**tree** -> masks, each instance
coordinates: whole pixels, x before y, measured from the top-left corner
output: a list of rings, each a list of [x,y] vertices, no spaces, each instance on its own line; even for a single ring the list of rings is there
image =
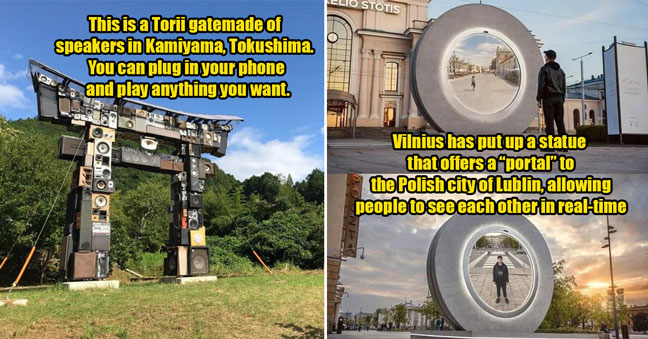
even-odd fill
[[[432,296],[428,294],[425,301],[421,307],[420,306],[419,312],[426,317],[426,320],[432,319],[437,317],[438,315],[439,317],[439,312],[436,307],[436,305]],[[427,326],[427,323],[424,325]]]
[[[123,266],[130,260],[139,260],[143,252],[160,252],[165,245],[169,235],[168,222],[168,209],[170,193],[170,188],[167,182],[161,182],[157,180],[148,180],[139,184],[136,189],[123,193],[119,191],[111,195],[112,205],[111,209],[112,241],[111,251],[115,262]]]
[[[267,172],[260,176],[253,176],[249,178],[243,182],[244,191],[246,195],[257,194],[263,199],[269,202],[274,202],[278,195],[280,190],[281,183],[279,177]]]
[[[477,240],[477,241],[475,246],[478,248],[486,248],[491,246],[490,242],[487,237],[483,236]]]
[[[639,312],[632,317],[633,323],[633,330],[639,332],[648,331],[648,313],[643,312]]]
[[[304,197],[306,201],[311,202],[318,204],[324,204],[324,172],[319,169],[315,169],[301,182],[299,182],[295,185],[298,192]]]
[[[397,328],[400,328],[401,323],[406,323],[407,319],[407,310],[406,305],[401,303],[393,307],[393,320],[396,325]]]

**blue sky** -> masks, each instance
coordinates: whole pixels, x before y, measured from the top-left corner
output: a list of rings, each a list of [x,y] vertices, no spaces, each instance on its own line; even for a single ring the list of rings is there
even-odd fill
[[[124,36],[120,34],[92,34],[88,32],[87,14],[95,14],[119,16],[124,14],[138,18],[157,14],[168,18],[176,15],[226,17],[246,17],[251,14],[261,18],[283,15],[283,32],[277,35],[300,39],[311,39],[316,50],[316,55],[300,56],[256,56],[256,60],[284,60],[287,65],[287,73],[285,77],[263,78],[248,77],[246,81],[287,81],[293,96],[289,99],[234,99],[220,100],[198,99],[146,99],[151,102],[189,112],[238,115],[246,119],[231,133],[227,156],[216,161],[220,166],[240,179],[268,171],[285,175],[290,174],[296,179],[301,179],[316,167],[323,168],[324,140],[323,130],[324,86],[323,55],[324,2],[318,0],[306,1],[229,1],[207,2],[58,2],[3,2],[0,14],[0,30],[4,33],[0,38],[0,105],[0,114],[9,119],[36,117],[36,100],[25,72],[29,58],[36,59],[82,81],[96,81],[109,79],[88,76],[85,56],[58,56],[53,51],[54,40],[63,38],[84,39],[94,35],[112,39]],[[189,56],[193,60],[240,60],[246,57],[225,56]],[[99,60],[149,60],[157,57],[129,56],[102,56]],[[215,38],[224,39],[230,34],[194,35],[185,34],[186,38]],[[232,81],[232,78],[215,77],[207,81]],[[164,39],[174,38],[180,34],[159,34]],[[244,35],[265,38],[273,35],[265,34]],[[182,59],[182,56],[171,56],[167,59]],[[133,81],[146,81],[142,76]],[[142,38],[143,34],[130,34]]]
[[[592,52],[584,61],[584,73],[587,80],[592,75],[602,74],[602,63],[601,46],[609,47],[615,34],[619,41],[627,41],[642,45],[648,38],[648,0],[545,0],[541,1],[499,0],[484,0],[483,3],[502,8],[515,16],[527,26],[544,44],[543,49],[554,49],[558,56],[557,60],[568,76],[573,75],[567,83],[580,81],[580,63],[570,59]],[[455,0],[431,0],[428,9],[428,18],[435,18],[451,8],[468,3],[479,3],[479,1]]]

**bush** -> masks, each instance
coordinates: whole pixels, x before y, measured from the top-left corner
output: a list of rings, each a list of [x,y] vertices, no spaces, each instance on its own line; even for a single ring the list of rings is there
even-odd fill
[[[147,252],[141,254],[140,260],[134,259],[129,259],[126,265],[126,267],[138,273],[148,277],[151,276],[160,276],[163,274],[164,258],[166,257],[166,253],[145,253]]]
[[[607,142],[607,125],[582,125],[580,126],[576,126],[576,134],[580,136],[585,136],[589,142]]]

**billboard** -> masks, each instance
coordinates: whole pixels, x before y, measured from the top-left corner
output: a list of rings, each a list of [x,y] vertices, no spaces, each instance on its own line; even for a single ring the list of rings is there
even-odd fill
[[[603,52],[603,60],[605,87],[605,107],[607,114],[607,123],[608,135],[619,135],[619,123],[618,102],[616,80],[616,50],[613,44],[608,50]]]
[[[648,134],[648,79],[647,52],[645,46],[638,46],[619,43],[615,42],[608,50],[603,52],[605,79],[606,105],[608,120],[608,135],[614,135],[625,134],[644,135]]]

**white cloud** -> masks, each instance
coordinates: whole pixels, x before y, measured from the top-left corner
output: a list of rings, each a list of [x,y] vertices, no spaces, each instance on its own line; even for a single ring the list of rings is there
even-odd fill
[[[219,167],[241,180],[268,172],[275,174],[291,175],[294,180],[300,180],[307,176],[315,167],[322,167],[323,160],[320,156],[307,153],[306,148],[312,140],[310,135],[297,135],[288,141],[273,139],[266,142],[262,141],[262,134],[259,130],[252,128],[244,128],[229,135],[227,156],[215,161]]]
[[[13,85],[5,84],[0,83],[0,107],[25,108],[27,100],[24,94],[20,89]]]
[[[17,60],[23,59],[23,55],[19,53],[16,54],[12,57],[15,59],[19,59]]]
[[[27,108],[27,99],[23,91],[16,86],[9,83],[11,81],[25,76],[27,71],[23,70],[15,73],[5,71],[4,65],[0,64],[0,107],[19,108]]]

